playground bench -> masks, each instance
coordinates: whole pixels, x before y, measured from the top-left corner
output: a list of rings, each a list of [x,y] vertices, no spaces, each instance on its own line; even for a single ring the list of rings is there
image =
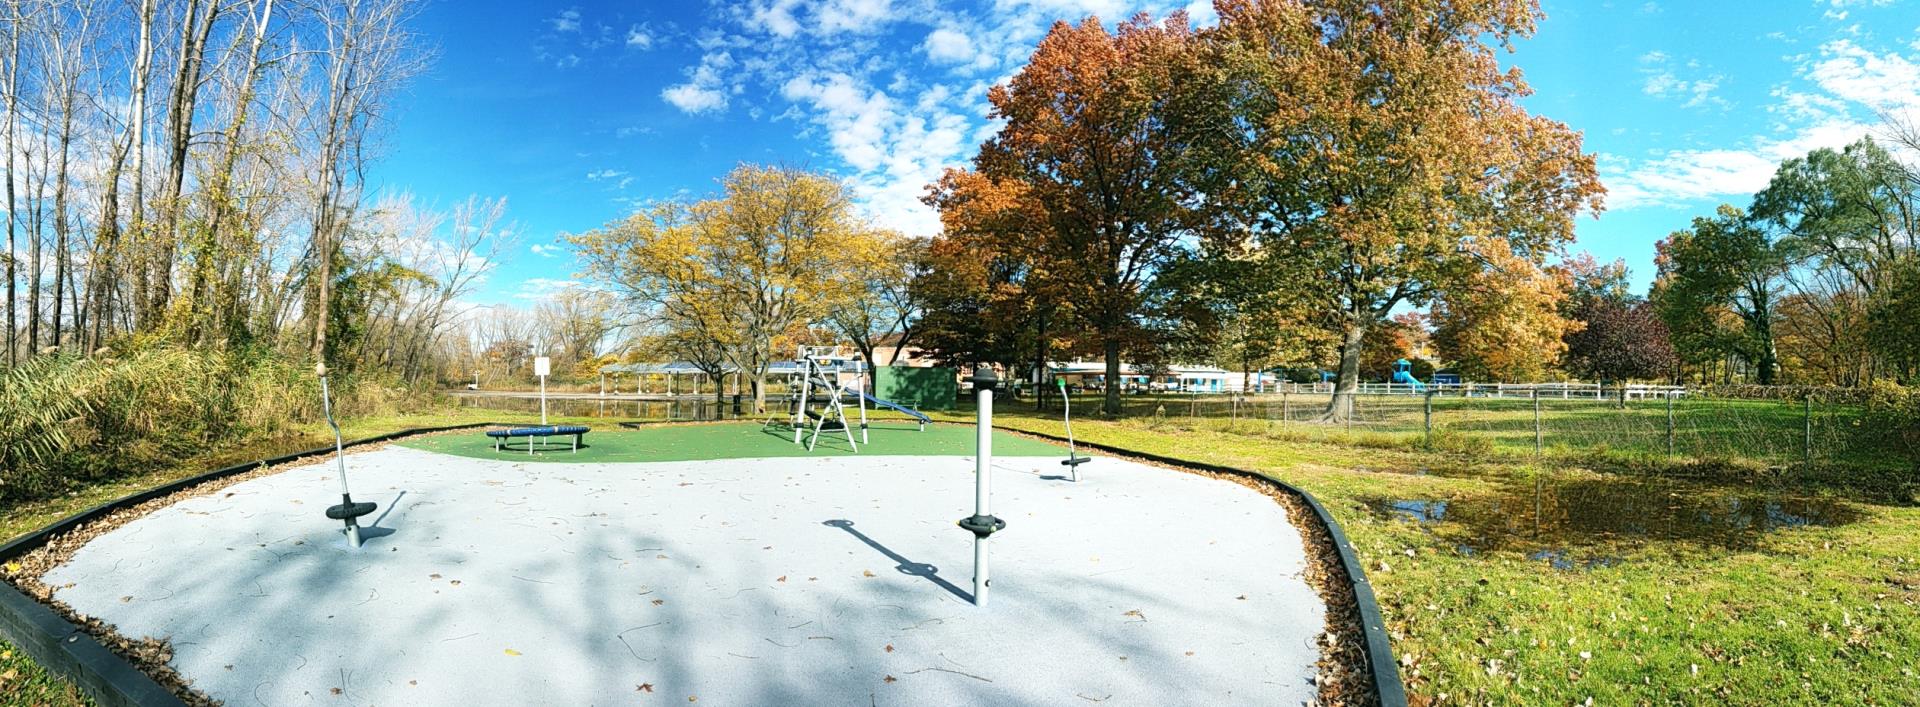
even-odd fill
[[[500,452],[508,439],[518,437],[529,437],[528,450],[530,456],[534,451],[531,438],[538,437],[542,439],[542,445],[547,437],[572,435],[572,451],[577,452],[584,435],[591,429],[584,426],[540,426],[538,427],[516,428],[501,430],[488,430],[485,435],[495,440],[495,450]]]

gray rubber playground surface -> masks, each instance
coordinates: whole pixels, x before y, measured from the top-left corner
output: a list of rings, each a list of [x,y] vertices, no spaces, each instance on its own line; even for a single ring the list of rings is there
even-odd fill
[[[980,610],[960,597],[971,587],[971,536],[953,523],[972,511],[971,458],[870,456],[575,465],[476,460],[392,446],[347,458],[357,500],[376,500],[384,513],[364,548],[352,552],[320,511],[337,498],[331,465],[316,464],[249,481],[156,512],[93,541],[45,578],[74,609],[117,625],[122,635],[170,637],[176,667],[202,691],[231,705],[380,704],[607,704],[830,705],[1299,704],[1310,700],[1325,607],[1303,579],[1303,542],[1275,502],[1239,485],[1107,458],[1085,465],[1081,483],[1061,482],[1055,458],[997,458],[993,508],[1011,527],[994,538],[991,604]]]

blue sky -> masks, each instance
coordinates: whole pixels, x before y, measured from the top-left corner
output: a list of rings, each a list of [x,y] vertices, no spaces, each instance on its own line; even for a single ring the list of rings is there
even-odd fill
[[[507,197],[518,240],[473,300],[525,305],[573,282],[575,264],[556,236],[598,227],[650,199],[712,192],[719,177],[740,161],[793,164],[833,172],[849,180],[871,218],[909,233],[931,235],[938,222],[916,199],[943,167],[963,164],[993,128],[985,120],[985,89],[1018,70],[1051,21],[1094,14],[1109,22],[1143,9],[1159,13],[1188,5],[1185,0],[752,0],[740,3],[656,2],[527,3],[498,0],[444,0],[427,6],[414,28],[438,54],[430,70],[397,98],[370,183],[445,207],[472,194]],[[1610,207],[1599,219],[1581,218],[1575,250],[1628,261],[1642,289],[1652,275],[1653,243],[1723,201],[1744,206],[1781,159],[1844,144],[1878,129],[1877,113],[1920,110],[1920,0],[1768,0],[1764,2],[1544,0],[1547,19],[1508,59],[1523,70],[1536,92],[1526,105],[1585,133],[1587,150],[1599,154]],[[1208,23],[1211,3],[1195,3],[1195,17]]]

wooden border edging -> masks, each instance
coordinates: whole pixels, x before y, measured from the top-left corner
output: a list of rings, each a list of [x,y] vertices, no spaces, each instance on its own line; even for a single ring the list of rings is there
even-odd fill
[[[0,583],[0,636],[19,647],[31,660],[75,684],[94,701],[105,706],[184,706],[184,702],[126,659],[108,649],[88,633],[6,581]],[[45,546],[51,539],[115,512],[204,483],[270,466],[332,453],[335,447],[325,446],[212,470],[109,501],[66,517],[0,546],[0,562]],[[356,447],[420,434],[498,425],[492,421],[423,428],[413,428],[345,442],[342,447]]]
[[[1408,701],[1374,593],[1350,541],[1339,524],[1316,498],[1304,490],[1284,481],[1257,473],[1232,467],[1175,458],[1076,438],[1073,444],[1121,456],[1136,458],[1170,466],[1192,468],[1246,479],[1276,486],[1306,502],[1328,533],[1336,548],[1363,625],[1363,635],[1371,681],[1382,707],[1406,707]],[[995,426],[1005,431],[1037,437],[1064,444],[1068,438],[1017,428]]]

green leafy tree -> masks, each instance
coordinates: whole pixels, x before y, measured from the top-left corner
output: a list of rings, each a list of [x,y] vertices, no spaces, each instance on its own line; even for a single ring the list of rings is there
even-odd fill
[[[1778,355],[1773,333],[1776,303],[1783,288],[1788,264],[1784,250],[1737,208],[1723,204],[1714,217],[1695,217],[1691,228],[1674,233],[1658,245],[1659,276],[1655,297],[1661,316],[1676,333],[1676,343],[1696,347],[1695,360],[1703,347],[1709,355],[1725,352],[1735,354],[1752,367],[1754,381],[1766,386],[1777,382]]]

